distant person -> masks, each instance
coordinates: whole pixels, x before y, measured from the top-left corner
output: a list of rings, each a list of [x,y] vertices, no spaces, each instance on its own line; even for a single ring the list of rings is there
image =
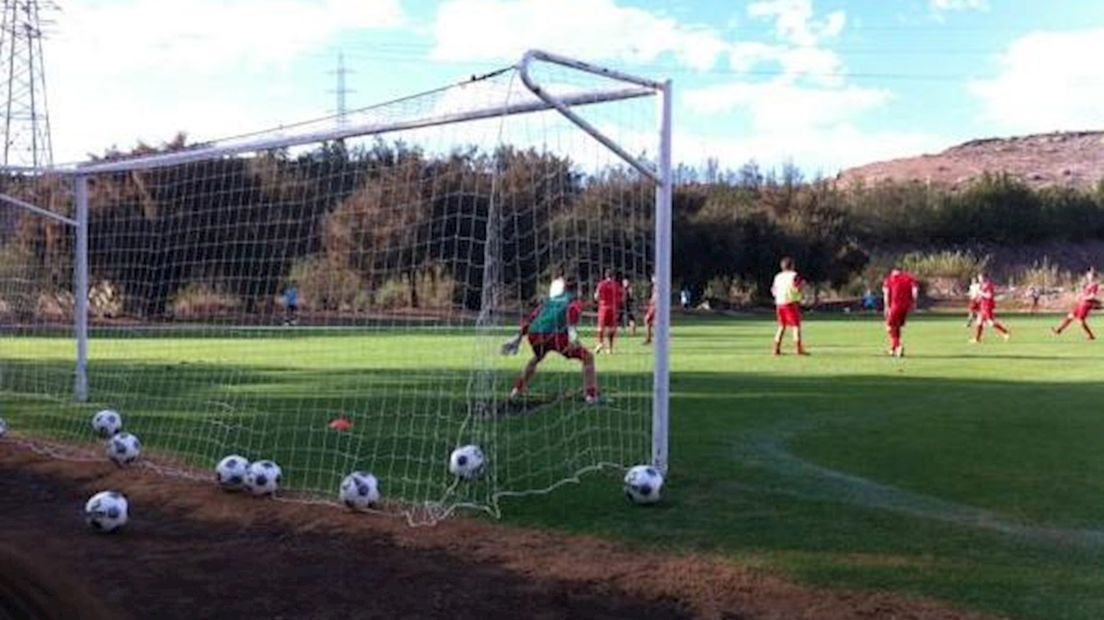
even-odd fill
[[[1101,304],[1099,299],[1100,287],[1096,270],[1090,267],[1087,271],[1083,279],[1082,289],[1078,297],[1077,303],[1073,310],[1068,314],[1061,324],[1052,330],[1055,335],[1059,335],[1071,323],[1076,320],[1081,326],[1089,340],[1095,340],[1095,336],[1088,324],[1087,320],[1092,310],[1099,308]]]
[[[646,332],[646,336],[643,345],[649,345],[653,339],[655,322],[658,300],[658,288],[655,275],[651,279],[649,299],[644,318]]]
[[[1030,314],[1036,314],[1039,308],[1041,295],[1041,291],[1039,287],[1035,285],[1031,285],[1028,289],[1027,293],[1030,301]]]
[[[680,292],[680,303],[683,310],[689,310],[691,306],[691,296],[690,292],[688,288],[684,286]]]
[[[781,271],[774,277],[771,290],[776,306],[776,315],[778,326],[776,330],[773,342],[773,355],[781,355],[781,344],[787,328],[793,328],[795,348],[797,355],[808,355],[803,346],[801,330],[801,313],[800,308],[802,279],[796,271],[794,259],[785,256],[780,262]]]
[[[975,336],[969,341],[975,344],[980,342],[984,327],[989,326],[1001,333],[1005,340],[1009,339],[1010,333],[995,317],[996,300],[994,284],[984,272],[977,275],[977,282],[979,286],[979,297]]]
[[[867,288],[862,297],[862,307],[864,311],[875,311],[877,307],[877,300],[873,291],[869,288]]]
[[[902,330],[906,323],[908,315],[916,306],[918,298],[918,283],[912,275],[896,267],[890,271],[883,283],[884,313],[887,332],[890,342],[889,355],[896,357],[903,357]]]
[[[621,325],[629,328],[631,336],[635,337],[637,325],[634,309],[635,302],[633,290],[631,282],[628,278],[624,278],[621,283],[622,289],[622,298],[620,308],[620,313]]]
[[[299,303],[299,291],[296,284],[293,282],[287,285],[283,292],[283,301],[285,308],[284,326],[298,325]]]
[[[971,327],[978,320],[981,300],[981,283],[977,276],[971,279],[968,291],[968,310],[966,324],[967,328]]]
[[[594,353],[601,353],[604,349],[609,355],[613,353],[615,336],[617,331],[619,306],[622,300],[623,294],[620,283],[615,278],[612,270],[606,270],[604,279],[598,284],[594,293],[594,298],[598,304],[597,328],[598,332],[598,343]]]

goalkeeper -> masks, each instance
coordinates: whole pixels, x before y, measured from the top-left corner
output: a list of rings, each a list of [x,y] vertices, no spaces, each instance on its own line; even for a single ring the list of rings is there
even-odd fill
[[[527,338],[533,353],[511,392],[511,398],[517,398],[525,393],[529,382],[536,372],[537,367],[549,352],[556,352],[567,358],[579,360],[583,367],[584,391],[587,403],[597,403],[599,399],[594,357],[579,340],[576,327],[582,312],[582,303],[577,296],[577,282],[572,278],[567,278],[562,291],[550,296],[535,308],[521,324],[518,335],[503,345],[501,353],[509,355],[517,353],[523,336]]]

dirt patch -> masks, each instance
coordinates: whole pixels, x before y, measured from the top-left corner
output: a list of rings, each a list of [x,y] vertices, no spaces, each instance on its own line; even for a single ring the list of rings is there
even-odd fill
[[[296,617],[325,618],[677,618],[681,617],[832,620],[839,618],[948,619],[984,618],[934,603],[888,593],[827,591],[799,586],[713,558],[635,553],[596,538],[528,530],[456,517],[433,528],[411,528],[399,519],[374,515],[357,515],[329,506],[262,500],[224,493],[210,484],[160,475],[148,469],[120,470],[105,462],[56,460],[32,451],[20,442],[0,441],[0,544],[15,548],[27,561],[52,566],[52,574],[81,583],[117,614],[141,617],[267,618]],[[80,521],[79,511],[88,494],[110,488],[126,492],[132,503],[132,523],[119,535],[93,536]]]

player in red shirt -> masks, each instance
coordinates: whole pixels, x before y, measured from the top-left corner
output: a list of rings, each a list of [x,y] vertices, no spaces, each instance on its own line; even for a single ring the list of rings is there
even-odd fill
[[[995,294],[995,287],[993,283],[985,273],[980,273],[977,278],[980,285],[978,296],[978,308],[976,318],[975,337],[969,341],[976,344],[980,342],[984,327],[988,325],[1000,332],[1006,341],[1010,336],[1010,332],[995,318],[996,299]]]
[[[623,290],[621,285],[614,277],[613,270],[605,270],[605,277],[597,286],[593,297],[598,303],[597,327],[598,331],[598,344],[594,352],[598,353],[605,350],[609,353],[613,353],[614,341],[617,329],[619,308],[623,298]],[[608,348],[603,345],[608,341]]]
[[[1101,304],[1099,299],[1100,291],[1100,284],[1098,280],[1097,273],[1094,268],[1089,268],[1085,275],[1083,288],[1079,296],[1077,305],[1067,316],[1060,325],[1052,330],[1055,335],[1059,334],[1074,320],[1078,321],[1090,340],[1094,340],[1095,336],[1087,323],[1087,319],[1092,310],[1099,308]]]
[[[883,283],[884,312],[887,332],[890,339],[890,346],[889,355],[902,358],[904,354],[903,346],[901,342],[901,331],[906,322],[909,312],[915,308],[918,297],[918,283],[912,275],[897,268],[893,268]]]
[[[510,396],[512,400],[524,394],[541,361],[551,352],[557,352],[566,358],[579,360],[583,366],[585,396],[588,403],[599,402],[596,370],[593,356],[579,340],[576,327],[582,312],[582,301],[576,297],[577,284],[572,277],[564,280],[563,290],[551,295],[535,308],[522,322],[518,335],[502,346],[502,354],[507,355],[516,354],[522,338],[527,336],[533,355],[516,381]]]

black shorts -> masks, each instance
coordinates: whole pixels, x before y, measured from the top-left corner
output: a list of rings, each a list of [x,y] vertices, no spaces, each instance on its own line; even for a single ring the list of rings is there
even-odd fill
[[[623,306],[619,309],[620,319],[620,323],[625,324],[629,322],[636,322],[635,315],[630,307]]]

